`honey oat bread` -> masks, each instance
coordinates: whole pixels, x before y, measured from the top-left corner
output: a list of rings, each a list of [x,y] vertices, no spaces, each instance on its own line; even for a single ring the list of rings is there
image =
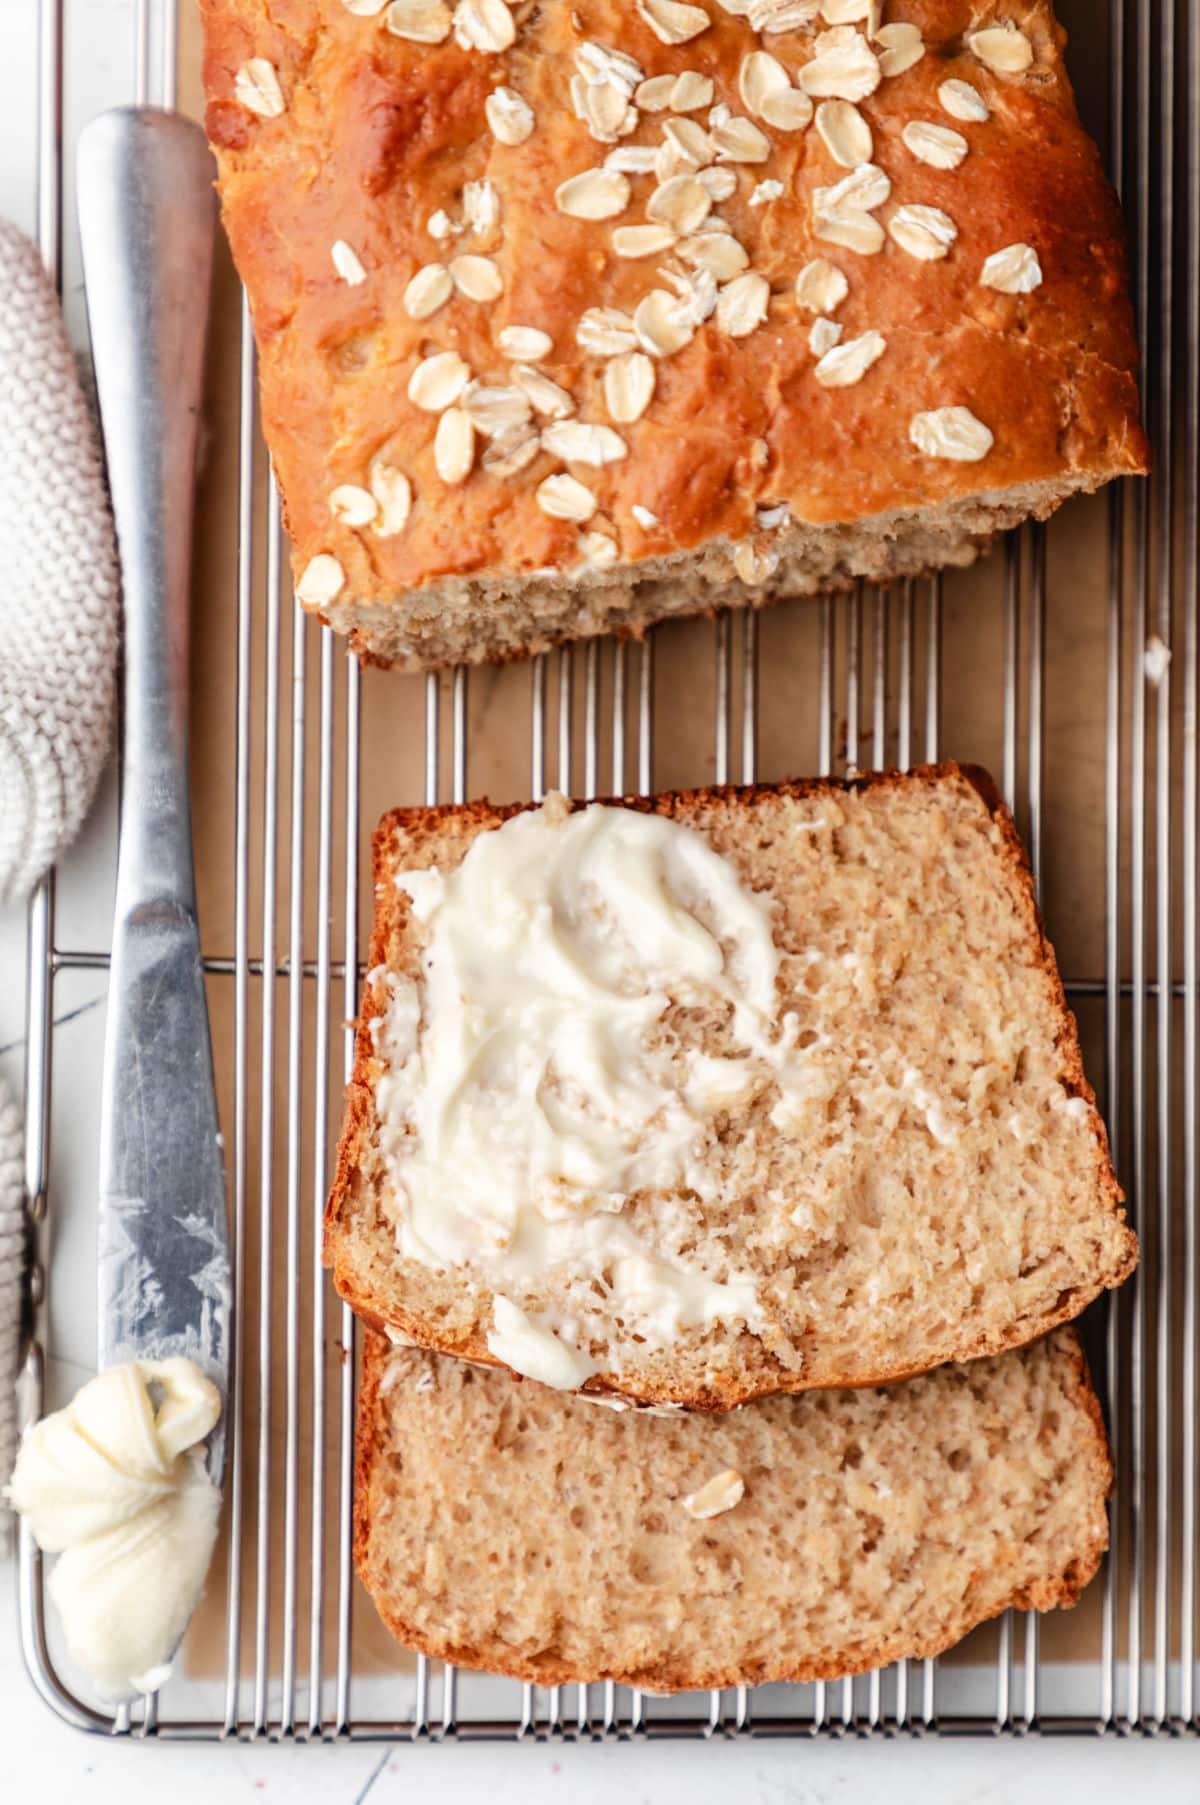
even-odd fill
[[[387,1629],[426,1654],[544,1684],[607,1679],[664,1691],[846,1676],[906,1657],[934,1656],[1003,1608],[1071,1606],[1094,1573],[1107,1544],[1105,1501],[1112,1475],[1103,1424],[1075,1333],[1067,1328],[1019,1352],[935,1372],[886,1390],[834,1391],[765,1400],[718,1418],[598,1409],[585,1400],[366,1336],[359,1418],[354,1558]]]
[[[995,531],[1145,465],[1119,211],[1074,108],[1059,28],[1045,0],[584,0],[569,4],[466,0],[204,0],[208,132],[219,159],[224,218],[254,314],[266,432],[283,493],[301,599],[374,659],[409,668],[516,655],[609,629],[635,633],[666,617],[968,562]]]
[[[428,1348],[506,1366],[550,1384],[719,1410],[771,1391],[883,1382],[1022,1344],[1072,1316],[1131,1271],[1136,1255],[1076,1036],[1012,822],[985,776],[950,764],[859,779],[692,792],[576,809],[557,797],[538,810],[469,805],[389,814],[375,836],[376,918],[337,1173],[326,1216],[326,1257],[340,1292],[364,1318]]]

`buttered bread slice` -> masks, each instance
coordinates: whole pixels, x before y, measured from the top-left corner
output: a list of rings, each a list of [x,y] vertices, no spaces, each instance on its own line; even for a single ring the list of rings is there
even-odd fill
[[[550,1385],[721,1409],[771,1391],[879,1383],[1026,1343],[1125,1278],[1137,1259],[1075,1031],[1012,822],[985,776],[946,765],[856,780],[706,791],[574,808],[560,796],[533,810],[470,806],[389,814],[375,836],[376,921],[338,1170],[327,1213],[326,1256],[341,1294],[369,1320],[425,1347],[507,1367]]]
[[[1105,1503],[1111,1472],[1102,1421],[1073,1330],[1009,1355],[936,1371],[895,1387],[772,1398],[717,1418],[594,1408],[594,1403],[367,1336],[358,1427],[355,1553],[358,1570],[386,1625],[402,1642],[441,1658],[543,1684],[609,1679],[664,1691],[846,1676],[907,1656],[934,1656],[1008,1605],[1040,1609],[1074,1603],[1107,1546]]]

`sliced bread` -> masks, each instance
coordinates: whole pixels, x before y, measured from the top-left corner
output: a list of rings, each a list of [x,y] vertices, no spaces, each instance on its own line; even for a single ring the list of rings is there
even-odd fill
[[[985,775],[946,765],[855,780],[702,791],[571,813],[563,801],[535,812],[478,805],[391,813],[375,837],[376,920],[338,1170],[327,1213],[326,1254],[340,1292],[367,1319],[429,1348],[510,1367],[551,1384],[721,1409],[772,1391],[885,1382],[1025,1343],[1075,1315],[1137,1260],[1075,1032],[1014,826]]]
[[[547,1685],[607,1679],[664,1691],[852,1675],[906,1656],[934,1656],[1003,1608],[1070,1606],[1094,1573],[1107,1543],[1105,1501],[1112,1475],[1102,1420],[1075,1332],[1067,1328],[1017,1353],[939,1370],[896,1387],[776,1397],[718,1417],[595,1407],[597,1402],[366,1336],[359,1418],[354,1548],[358,1571],[386,1626],[400,1641],[429,1655]]]

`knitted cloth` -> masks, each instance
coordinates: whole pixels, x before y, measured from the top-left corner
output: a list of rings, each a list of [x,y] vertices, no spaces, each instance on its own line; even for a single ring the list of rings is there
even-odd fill
[[[110,746],[119,612],[118,570],[96,430],[85,400],[56,298],[34,246],[15,228],[0,221],[0,548],[6,580],[0,598],[0,903],[24,897],[80,827]]]
[[[85,399],[55,293],[34,246],[13,226],[0,221],[0,555],[6,580],[0,592],[0,905],[23,899],[77,831],[92,798],[111,740],[119,611],[118,566],[96,429]],[[7,1479],[15,1446],[14,1382],[23,1273],[23,1194],[19,1116],[11,1099],[0,1084],[0,1486]],[[4,973],[0,980],[12,985],[17,974]]]

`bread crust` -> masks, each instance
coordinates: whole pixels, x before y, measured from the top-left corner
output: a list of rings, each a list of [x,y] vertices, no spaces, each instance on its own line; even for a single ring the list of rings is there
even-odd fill
[[[501,55],[406,41],[336,0],[203,0],[208,133],[218,157],[224,223],[253,308],[265,426],[300,572],[319,553],[338,559],[345,589],[313,607],[376,660],[411,668],[518,655],[585,632],[643,628],[657,618],[969,560],[999,525],[1050,512],[1067,493],[1147,468],[1119,207],[1075,111],[1059,29],[1047,0],[1016,0],[1004,10],[1029,35],[1035,61],[1024,75],[996,75],[971,54],[963,37],[979,9],[964,0],[906,0],[888,10],[922,29],[926,54],[860,103],[893,194],[877,214],[886,226],[900,204],[934,206],[958,227],[949,255],[923,262],[888,237],[878,254],[862,255],[815,236],[814,193],[842,176],[817,131],[774,132],[767,163],[742,167],[737,193],[717,208],[772,289],[767,323],[734,339],[710,316],[678,354],[658,359],[656,394],[641,420],[620,426],[629,456],[600,468],[570,464],[598,501],[585,527],[544,513],[536,489],[562,462],[544,449],[517,475],[497,479],[479,467],[457,488],[436,474],[433,418],[407,396],[414,365],[432,350],[456,350],[485,386],[511,381],[496,338],[504,325],[535,325],[554,341],[540,369],[573,396],[581,420],[608,423],[602,358],[579,349],[575,328],[587,307],[630,312],[658,279],[655,262],[613,254],[611,228],[641,221],[651,188],[641,176],[619,221],[568,218],[553,199],[563,176],[598,165],[611,147],[592,138],[566,100],[575,52],[584,38],[624,48],[649,72],[700,71],[740,117],[739,72],[747,50],[766,47],[797,71],[813,52],[811,30],[762,39],[719,6],[699,38],[668,49],[626,0],[523,9],[514,47]],[[888,342],[880,360],[852,387],[823,387],[808,340],[814,316],[794,296],[795,275],[818,255],[844,270],[851,290],[835,312],[845,342],[878,329]],[[426,319],[410,319],[403,298],[415,271],[465,251],[495,260],[504,292],[488,305],[457,295]],[[388,536],[334,519],[329,498],[340,485],[365,486],[378,456],[410,477],[416,499],[405,529]],[[975,464],[923,455],[908,436],[917,412],[967,404],[995,436],[993,448]],[[426,228],[436,211],[460,219],[463,181],[487,179],[501,198],[496,227],[439,241]],[[988,256],[1023,241],[1036,248],[1044,278],[1033,294],[1002,294],[979,279]],[[499,145],[486,127],[485,98],[499,81],[530,99],[537,127],[523,146]],[[955,170],[920,163],[900,134],[915,119],[959,130],[970,150]],[[238,100],[238,71],[254,57],[275,69],[285,110],[263,118]],[[987,121],[967,124],[946,115],[937,92],[947,78],[970,80],[991,107]],[[758,510],[783,505],[809,533],[792,559],[785,529],[761,527]],[[785,549],[781,570],[744,576],[736,548]],[[611,538],[616,562],[601,568],[581,563],[581,530]],[[338,240],[355,251],[365,279],[348,284],[331,259]],[[629,145],[658,143],[665,116],[644,112]],[[862,524],[870,531],[815,549],[821,530]],[[768,206],[751,199],[762,177],[784,184]],[[707,559],[694,595],[684,579],[703,550]]]
[[[600,1659],[585,1669],[550,1650],[526,1660],[497,1638],[475,1644],[425,1632],[407,1619],[393,1595],[376,1584],[369,1553],[376,1509],[373,1488],[377,1460],[386,1439],[387,1406],[379,1391],[390,1351],[386,1338],[371,1329],[364,1340],[356,1432],[353,1550],[356,1569],[386,1628],[400,1643],[433,1658],[543,1686],[604,1681],[665,1693],[780,1682],[797,1683],[852,1677],[906,1658],[927,1659],[944,1653],[980,1624],[1010,1608],[1041,1611],[1072,1608],[1094,1576],[1110,1544],[1105,1504],[1113,1488],[1113,1464],[1100,1402],[1092,1386],[1083,1348],[1074,1329],[1064,1335],[1072,1368],[1074,1400],[1088,1417],[1092,1433],[1080,1456],[1095,1466],[1095,1506],[1090,1520],[1080,1528],[1079,1544],[1061,1570],[1014,1588],[993,1608],[979,1611],[970,1588],[964,1588],[963,1613],[944,1636],[885,1641],[856,1645],[833,1658],[796,1665],[761,1663],[732,1666],[715,1661],[701,1668],[667,1660],[632,1671],[611,1668]]]
[[[671,817],[707,800],[736,801],[750,812],[759,802],[922,784],[933,792],[942,784],[964,781],[979,797],[999,830],[1012,893],[1038,963],[1051,987],[1058,1024],[1057,1047],[1066,1089],[1086,1103],[1095,1146],[1102,1207],[1124,1224],[1123,1193],[1111,1164],[1106,1130],[1083,1066],[1075,1023],[1037,905],[1029,860],[992,777],[980,768],[946,761],[903,772],[892,770],[845,779],[789,780],[775,785],[710,786],[691,791],[607,799],[608,804]],[[488,1348],[483,1325],[463,1334],[409,1310],[396,1295],[381,1296],[364,1285],[352,1249],[354,1211],[360,1195],[366,1151],[375,1134],[373,1021],[384,1009],[373,988],[367,988],[357,1026],[354,1068],[348,1088],[336,1172],[326,1207],[323,1256],[341,1296],[367,1324],[432,1350],[489,1366],[503,1365]],[[751,1383],[712,1371],[686,1393],[646,1375],[597,1373],[582,1389],[644,1404],[682,1401],[695,1410],[725,1411],[771,1393],[834,1386],[873,1386],[903,1381],[942,1363],[991,1356],[1028,1343],[1077,1316],[1103,1289],[1123,1283],[1137,1264],[1137,1239],[1126,1225],[1114,1268],[1058,1298],[1055,1308],[1009,1325],[1004,1334],[983,1334],[957,1341],[950,1337],[921,1364],[811,1378],[784,1366],[761,1344],[755,1361],[758,1377]],[[438,808],[398,808],[384,816],[372,840],[376,909],[370,944],[369,969],[394,967],[404,936],[408,905],[392,883],[396,832],[468,841],[537,804],[494,805],[483,800]]]

